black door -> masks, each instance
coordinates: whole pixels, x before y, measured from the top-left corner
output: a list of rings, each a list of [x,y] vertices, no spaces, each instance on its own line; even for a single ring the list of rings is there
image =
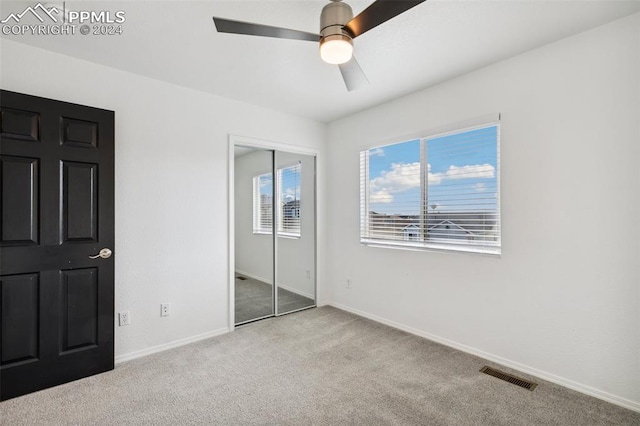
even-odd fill
[[[1,337],[0,400],[7,399],[112,369],[114,365],[114,259],[103,252],[104,257],[90,258],[104,248],[114,249],[114,112],[1,90],[0,188],[0,274],[1,284],[0,299]]]

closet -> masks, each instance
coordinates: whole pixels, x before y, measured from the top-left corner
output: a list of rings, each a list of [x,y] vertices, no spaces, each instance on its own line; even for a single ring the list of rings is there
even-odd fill
[[[235,325],[315,307],[316,303],[316,156],[245,146],[234,145],[234,254],[235,258],[234,299]]]

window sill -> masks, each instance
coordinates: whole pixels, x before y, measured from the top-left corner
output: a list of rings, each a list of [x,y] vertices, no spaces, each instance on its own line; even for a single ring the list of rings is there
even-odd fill
[[[300,239],[301,235],[300,234],[296,234],[284,233],[281,232],[276,235],[280,238],[291,239]],[[271,232],[259,231],[255,231],[254,230],[253,235],[260,235],[271,236],[272,234]]]
[[[300,239],[300,234],[281,233],[278,233],[278,237],[280,238],[293,239]]]
[[[399,250],[420,251],[426,251],[446,253],[466,253],[474,255],[481,255],[493,257],[501,257],[501,247],[485,247],[463,246],[447,244],[410,242],[398,242],[370,239],[361,239],[361,245],[377,248],[386,248]]]

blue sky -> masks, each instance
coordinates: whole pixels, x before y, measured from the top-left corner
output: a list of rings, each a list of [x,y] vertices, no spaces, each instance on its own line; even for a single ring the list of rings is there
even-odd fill
[[[426,140],[429,179],[428,192],[428,202],[430,210],[443,211],[490,211],[497,208],[497,125],[483,128]],[[418,214],[420,206],[420,139],[369,150],[370,209],[377,212],[401,214]]]
[[[284,168],[281,177],[282,192],[284,197],[285,202],[287,202],[296,199],[300,199],[300,173],[293,172],[288,168]],[[260,188],[260,194],[272,196],[272,185],[271,172],[265,175],[261,175]]]
[[[300,200],[300,166],[297,171],[291,168],[284,168],[281,174],[281,186],[285,203],[296,199]]]

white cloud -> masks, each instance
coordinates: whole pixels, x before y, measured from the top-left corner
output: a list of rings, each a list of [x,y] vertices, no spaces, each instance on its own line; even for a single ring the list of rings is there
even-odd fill
[[[393,195],[389,194],[389,192],[385,190],[379,190],[371,193],[370,200],[371,203],[391,203],[393,200]]]
[[[371,196],[370,201],[373,203],[389,203],[393,201],[393,194],[403,192],[411,189],[420,187],[420,162],[412,163],[392,163],[390,171],[382,171],[380,175],[370,181],[370,192]]]
[[[428,184],[431,185],[439,185],[442,180],[444,176],[444,173],[432,173],[431,170],[431,164],[428,163]]]
[[[383,149],[381,148],[374,148],[369,151],[369,156],[371,157],[378,156],[383,157],[385,154]]]
[[[420,187],[420,162],[414,162],[412,163],[392,163],[389,171],[382,171],[379,176],[370,181],[370,203],[390,203],[394,201],[394,194]],[[450,179],[489,178],[495,177],[495,167],[490,164],[457,166],[451,165],[447,171],[434,173],[431,172],[431,164],[428,164],[428,185],[439,185],[443,180]],[[485,183],[477,183],[472,186],[476,191],[482,192],[487,189]]]
[[[480,165],[468,165],[460,167],[452,165],[449,168],[446,172],[446,177],[450,179],[484,178],[493,178],[495,175],[495,168],[493,165],[484,163],[486,164]]]
[[[483,192],[487,190],[487,187],[485,183],[476,183],[472,185],[471,184],[471,188],[479,192]]]
[[[299,186],[296,188],[287,188],[282,192],[287,196],[295,196],[297,192],[298,193],[300,192],[300,188]]]
[[[298,188],[286,188],[283,192],[283,198],[287,201],[291,201],[296,199],[296,194],[300,194],[300,187],[296,187]]]

